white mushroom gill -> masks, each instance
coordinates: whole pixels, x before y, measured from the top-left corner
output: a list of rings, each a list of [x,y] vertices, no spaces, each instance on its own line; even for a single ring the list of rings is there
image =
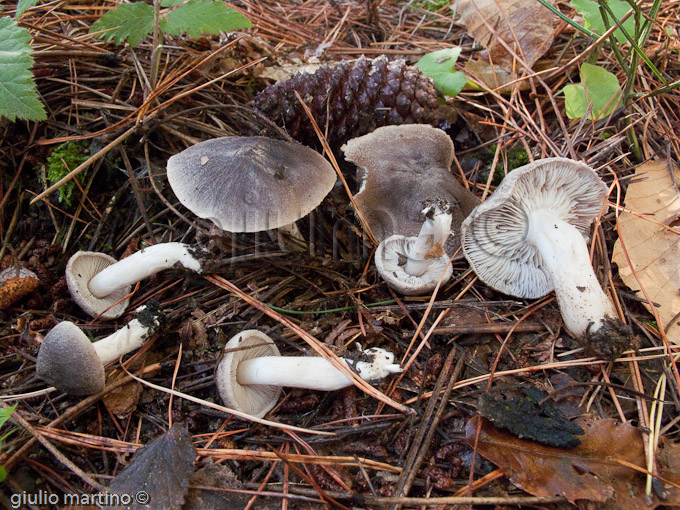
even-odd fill
[[[375,255],[376,266],[382,277],[389,285],[402,294],[411,295],[421,294],[431,291],[442,277],[445,282],[451,277],[452,269],[448,261],[449,257],[444,250],[444,246],[451,232],[451,226],[452,216],[450,207],[445,202],[437,201],[424,209],[425,219],[418,236],[409,238],[397,235],[391,236],[380,243]]]

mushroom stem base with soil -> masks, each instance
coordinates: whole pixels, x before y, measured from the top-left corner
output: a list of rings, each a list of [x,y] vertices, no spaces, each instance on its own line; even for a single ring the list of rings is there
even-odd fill
[[[352,385],[352,381],[342,373],[327,359],[319,357],[293,357],[267,356],[244,361],[239,364],[237,371],[237,381],[244,385],[265,385],[282,386],[327,391],[334,391]],[[391,373],[399,373],[403,369],[397,364],[392,363],[393,355],[384,349],[374,348],[363,352],[362,357],[374,359],[370,361],[359,361],[355,363],[350,360],[340,358],[345,365],[354,369],[359,377],[367,381],[384,378]]]
[[[534,211],[529,214],[527,240],[534,244],[541,256],[545,267],[549,273],[555,288],[555,292],[565,326],[568,332],[578,340],[585,340],[588,344],[599,343],[597,339],[605,335],[610,343],[613,335],[622,337],[617,343],[629,346],[631,342],[632,331],[618,319],[612,304],[602,289],[593,271],[587,247],[580,232],[573,226],[552,213],[545,211]]]

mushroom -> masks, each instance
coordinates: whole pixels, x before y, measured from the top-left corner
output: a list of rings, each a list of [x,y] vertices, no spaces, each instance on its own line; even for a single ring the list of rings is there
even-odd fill
[[[230,232],[254,232],[287,227],[316,208],[330,191],[336,180],[336,173],[328,161],[316,151],[297,143],[261,137],[232,136],[213,139],[200,142],[169,158],[167,165],[167,174],[170,185],[180,202],[199,217],[211,220],[220,229]]]
[[[129,300],[126,296],[130,293],[130,286],[160,271],[180,265],[186,269],[200,273],[201,267],[197,252],[188,245],[182,243],[170,242],[147,247],[119,261],[104,253],[84,251],[77,252],[70,258],[66,268],[66,279],[69,290],[76,303],[89,315],[106,319],[116,318],[122,315],[127,307]]]
[[[378,243],[395,234],[411,237],[418,236],[422,223],[420,215],[423,201],[438,197],[452,204],[451,212],[453,236],[448,239],[445,249],[448,254],[455,254],[460,244],[460,224],[480,201],[472,192],[460,185],[450,171],[454,155],[454,147],[449,135],[442,130],[423,124],[406,124],[379,128],[371,133],[351,140],[342,146],[345,158],[359,167],[360,190],[354,197],[357,208],[361,211]]]
[[[352,385],[352,381],[334,367],[329,361],[321,357],[282,357],[272,339],[262,332],[255,330],[246,330],[232,337],[224,347],[224,355],[218,365],[215,377],[219,394],[227,407],[261,418],[275,406],[283,386],[326,391],[332,391]],[[392,373],[399,373],[403,369],[394,362],[394,354],[381,348],[371,348],[362,352],[358,362],[340,358],[345,365],[354,369],[361,378],[368,381],[383,378]]]
[[[427,293],[433,290],[441,278],[444,283],[451,277],[452,271],[448,256],[443,248],[450,234],[452,217],[451,206],[444,201],[438,200],[426,205],[422,212],[426,216],[417,238],[399,235],[392,235],[380,243],[374,257],[376,267],[384,280],[399,293],[406,295],[417,295]]]
[[[607,195],[607,188],[592,168],[583,163],[563,158],[549,158],[536,161],[510,172],[489,199],[477,207],[462,224],[462,245],[467,260],[482,281],[503,293],[524,298],[538,298],[554,290],[567,331],[594,352],[611,358],[630,345],[633,331],[619,320],[610,301],[603,291],[593,271],[586,242],[591,223],[602,208]]]
[[[66,393],[76,396],[96,394],[103,389],[105,381],[104,366],[124,355],[140,347],[163,326],[165,319],[164,314],[156,302],[151,301],[136,310],[137,317],[111,335],[93,343],[81,329],[70,321],[61,322],[51,330],[44,338],[39,349],[36,366],[37,375],[49,384]]]

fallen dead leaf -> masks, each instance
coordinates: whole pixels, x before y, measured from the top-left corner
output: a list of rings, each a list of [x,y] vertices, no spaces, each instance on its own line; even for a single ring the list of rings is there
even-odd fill
[[[119,417],[125,417],[134,410],[135,410],[139,401],[142,391],[142,386],[136,381],[131,381],[112,390],[102,397],[102,400],[109,411]]]
[[[636,180],[628,186],[624,206],[633,213],[621,212],[618,221],[620,239],[615,244],[611,261],[618,265],[620,278],[627,286],[636,291],[639,298],[646,299],[640,288],[644,288],[651,301],[659,305],[657,309],[669,341],[680,345],[680,319],[676,316],[680,311],[680,193],[677,186],[680,181],[680,169],[676,165],[671,176],[671,168],[665,160],[648,162],[638,167],[635,174]],[[638,278],[634,275],[622,246],[622,241]],[[651,310],[650,306],[645,304],[646,308]]]
[[[578,499],[612,504],[617,510],[652,510],[661,505],[680,506],[680,489],[664,483],[668,497],[662,502],[654,493],[648,498],[644,495],[645,475],[623,464],[627,463],[644,469],[645,457],[642,436],[637,428],[627,423],[620,423],[613,420],[583,420],[578,423],[585,431],[580,445],[570,450],[545,446],[531,441],[520,439],[496,428],[488,421],[477,416],[471,419],[466,426],[466,440],[469,445],[474,445],[478,421],[483,420],[477,450],[480,455],[497,465],[515,486],[535,496],[544,497],[564,496],[574,504]],[[658,457],[659,475],[677,485],[680,481],[680,472],[663,464],[663,457]]]
[[[521,63],[515,62],[512,53],[506,48],[512,48],[513,52],[531,67],[551,46],[553,39],[553,22],[555,17],[552,12],[534,0],[457,0],[454,5],[454,10],[460,17],[460,21],[477,43],[485,47],[485,51],[481,52],[479,60],[468,62],[465,67],[465,72],[492,89],[500,89],[504,92],[503,87],[525,72]]]
[[[130,510],[179,510],[183,505],[185,495],[188,489],[189,479],[194,470],[195,450],[190,440],[190,435],[184,425],[174,424],[168,432],[152,441],[149,445],[139,449],[130,464],[112,480],[109,488],[112,493],[123,495],[134,495],[132,503],[124,507]]]

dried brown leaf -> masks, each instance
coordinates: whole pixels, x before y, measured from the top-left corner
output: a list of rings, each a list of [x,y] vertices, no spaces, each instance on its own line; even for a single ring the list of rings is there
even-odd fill
[[[677,166],[673,168],[664,160],[648,162],[637,168],[635,175],[637,180],[629,185],[624,203],[626,208],[637,214],[622,211],[618,221],[620,238],[615,244],[611,261],[618,265],[620,277],[627,286],[635,290],[640,298],[645,298],[639,287],[643,286],[651,301],[660,305],[657,309],[669,340],[676,344],[680,344],[680,319],[675,317],[680,311],[680,194],[678,187],[680,180],[680,170]],[[622,240],[638,279],[634,276],[621,244]],[[651,310],[650,305],[644,305]]]
[[[513,484],[535,496],[544,497],[563,496],[573,503],[580,499],[612,504],[619,510],[653,509],[661,505],[680,506],[680,490],[671,486],[667,487],[667,498],[663,502],[653,494],[647,499],[644,493],[645,475],[623,464],[627,463],[644,469],[646,463],[641,433],[637,428],[627,423],[622,424],[613,420],[584,420],[579,423],[585,431],[579,446],[569,450],[545,446],[515,437],[508,433],[495,428],[491,423],[481,417],[473,417],[466,426],[466,441],[474,446],[477,426],[481,418],[482,424],[477,450],[481,455],[498,466]],[[660,475],[676,484],[680,482],[680,473],[663,465],[659,456]]]
[[[460,21],[477,43],[485,47],[478,61],[466,63],[465,72],[492,89],[500,89],[514,80],[525,70],[520,63],[514,61],[513,52],[518,56],[531,68],[538,59],[550,49],[553,39],[553,22],[555,17],[552,12],[534,0],[457,0],[454,9],[460,17]]]
[[[142,392],[142,386],[136,381],[132,381],[115,388],[103,396],[102,400],[109,411],[119,417],[125,417],[131,412],[135,410]]]

